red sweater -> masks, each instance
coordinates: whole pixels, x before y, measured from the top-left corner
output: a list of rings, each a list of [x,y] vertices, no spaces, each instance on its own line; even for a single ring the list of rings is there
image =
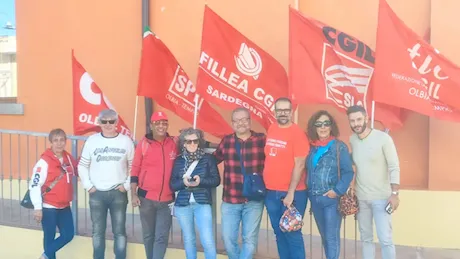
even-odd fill
[[[145,136],[137,145],[132,166],[131,177],[131,183],[138,183],[138,195],[140,196],[154,201],[167,202],[173,201],[174,197],[173,192],[170,187],[170,182],[173,165],[177,155],[177,150],[176,137],[167,136],[161,143],[153,139],[152,134]]]

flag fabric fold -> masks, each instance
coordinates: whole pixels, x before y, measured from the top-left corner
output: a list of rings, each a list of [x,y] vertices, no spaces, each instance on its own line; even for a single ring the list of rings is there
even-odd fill
[[[365,107],[369,114],[371,113],[372,103],[371,93],[372,89],[375,58],[375,53],[367,44],[348,34],[314,19],[305,17],[297,10],[290,8],[289,15],[289,70],[290,94],[295,102],[301,104],[331,104],[344,113],[349,106],[358,105]],[[376,103],[375,110],[375,120],[381,122],[385,127],[394,129],[402,126],[402,118],[400,109],[386,105]]]
[[[243,106],[250,110],[253,119],[257,120],[266,130],[275,121],[274,112],[274,101],[281,97],[288,97],[288,83],[286,71],[280,63],[268,53],[251,41],[207,6],[205,6],[201,47],[197,80],[197,91],[203,98],[211,103],[218,105],[226,109],[233,109]]]
[[[385,0],[381,0],[379,6],[375,71],[374,78],[375,83],[373,97],[376,101],[390,105],[407,109],[429,116],[444,120],[455,121],[460,121],[460,68],[454,64],[407,26],[394,12]]]
[[[140,69],[137,95],[152,98],[161,106],[169,110],[191,124],[193,124],[196,99],[198,99],[197,129],[198,128],[217,137],[222,137],[233,132],[232,128],[228,124],[220,114],[206,101],[196,94],[196,88],[167,46],[163,42],[159,37],[146,28],[143,39]]]
[[[98,125],[98,114],[105,109],[115,109],[108,99],[103,93],[91,76],[79,62],[74,55],[74,51],[72,49],[72,64],[73,86],[73,130],[75,135],[83,135],[92,132],[101,132],[100,128]],[[132,133],[119,114],[117,130],[122,134],[132,137]]]

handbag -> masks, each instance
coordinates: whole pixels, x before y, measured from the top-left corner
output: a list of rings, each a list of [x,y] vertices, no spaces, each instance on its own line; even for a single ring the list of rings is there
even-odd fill
[[[258,173],[246,174],[246,170],[244,165],[244,161],[242,157],[241,145],[235,134],[235,146],[240,162],[241,166],[241,170],[244,177],[243,184],[243,188],[242,195],[248,199],[248,200],[259,201],[264,199],[266,192],[266,188],[262,177]]]
[[[359,209],[358,200],[355,194],[354,195],[354,191],[352,195],[352,188],[348,188],[347,192],[339,198],[339,202],[338,209],[342,216],[354,215],[354,214],[358,213]],[[338,175],[339,181],[341,177],[340,170],[340,164],[339,145],[337,140],[336,142],[337,158],[338,171]]]
[[[287,208],[280,219],[279,226],[282,232],[293,232],[301,229],[304,223],[303,224],[302,216],[298,210],[293,206]]]
[[[48,186],[42,194],[42,199],[45,195],[45,194],[50,192],[54,187],[62,178],[67,172],[67,171],[63,166],[61,163],[61,174],[51,183],[49,187]],[[34,209],[34,206],[31,200],[30,195],[30,189],[28,189],[26,193],[20,203],[21,206],[28,209]],[[73,168],[73,166],[72,163],[69,157],[68,158],[69,162]]]

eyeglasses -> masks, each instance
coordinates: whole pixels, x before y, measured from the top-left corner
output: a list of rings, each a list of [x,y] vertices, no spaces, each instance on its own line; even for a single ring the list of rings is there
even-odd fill
[[[156,126],[161,126],[159,125],[168,126],[169,124],[169,122],[164,120],[161,120],[157,121],[153,121],[152,123]]]
[[[185,140],[185,143],[189,145],[193,143],[194,144],[198,144],[199,143],[199,139],[194,139],[192,140]]]
[[[249,122],[250,120],[250,118],[245,117],[247,118],[235,119],[237,120],[232,120],[233,123],[240,124],[244,124]]]
[[[316,121],[314,125],[315,127],[320,128],[324,126],[324,127],[328,127],[332,125],[332,122],[329,120],[327,120],[322,122],[320,121]]]
[[[101,118],[100,123],[103,124],[116,124],[114,123],[118,120],[102,120]]]
[[[275,112],[278,114],[287,114],[291,112],[293,110],[290,108],[288,109],[275,109]]]

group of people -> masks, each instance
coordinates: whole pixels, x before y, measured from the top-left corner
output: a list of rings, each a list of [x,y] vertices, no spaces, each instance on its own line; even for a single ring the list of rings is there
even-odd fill
[[[72,197],[71,177],[78,172],[82,184],[89,194],[89,201],[93,231],[93,258],[104,258],[107,214],[110,210],[115,258],[126,258],[127,240],[125,226],[128,201],[127,192],[131,192],[132,205],[139,208],[146,258],[164,258],[167,249],[172,218],[176,217],[181,227],[185,252],[188,259],[197,257],[195,229],[196,224],[206,258],[217,258],[211,206],[213,198],[211,190],[223,183],[221,234],[229,258],[252,258],[257,249],[260,225],[264,208],[267,210],[276,239],[279,257],[283,259],[306,258],[302,230],[283,232],[278,224],[286,209],[295,207],[303,218],[309,199],[327,258],[338,258],[340,254],[340,233],[342,216],[338,208],[341,196],[348,192],[355,192],[359,203],[358,221],[363,245],[363,258],[374,258],[373,225],[374,220],[383,258],[396,258],[392,237],[391,213],[387,207],[397,210],[399,203],[399,164],[397,152],[391,137],[383,131],[369,128],[367,112],[360,106],[353,106],[346,110],[350,126],[354,133],[350,138],[351,149],[339,138],[339,128],[333,116],[325,110],[318,111],[309,119],[306,131],[292,121],[293,111],[291,102],[287,97],[276,100],[274,110],[276,121],[265,134],[252,131],[250,111],[242,107],[233,110],[231,121],[234,132],[224,137],[218,145],[207,142],[201,130],[192,128],[183,129],[177,137],[168,135],[169,120],[165,112],[154,112],[151,118],[151,132],[143,137],[135,147],[131,139],[117,132],[118,114],[112,110],[103,110],[97,118],[102,131],[89,137],[84,145],[79,163],[65,151],[66,135],[61,129],[52,130],[49,135],[51,145],[34,167],[30,193],[35,208],[34,217],[43,224],[44,252],[41,258],[55,258],[57,251],[71,241],[74,233],[70,204]],[[263,198],[248,198],[243,195],[244,178],[247,173],[261,175],[267,192]],[[219,163],[224,163],[223,175],[219,174]],[[209,147],[217,148],[212,154],[204,151]],[[55,238],[57,226],[61,236]],[[242,244],[238,243],[241,232]]]

